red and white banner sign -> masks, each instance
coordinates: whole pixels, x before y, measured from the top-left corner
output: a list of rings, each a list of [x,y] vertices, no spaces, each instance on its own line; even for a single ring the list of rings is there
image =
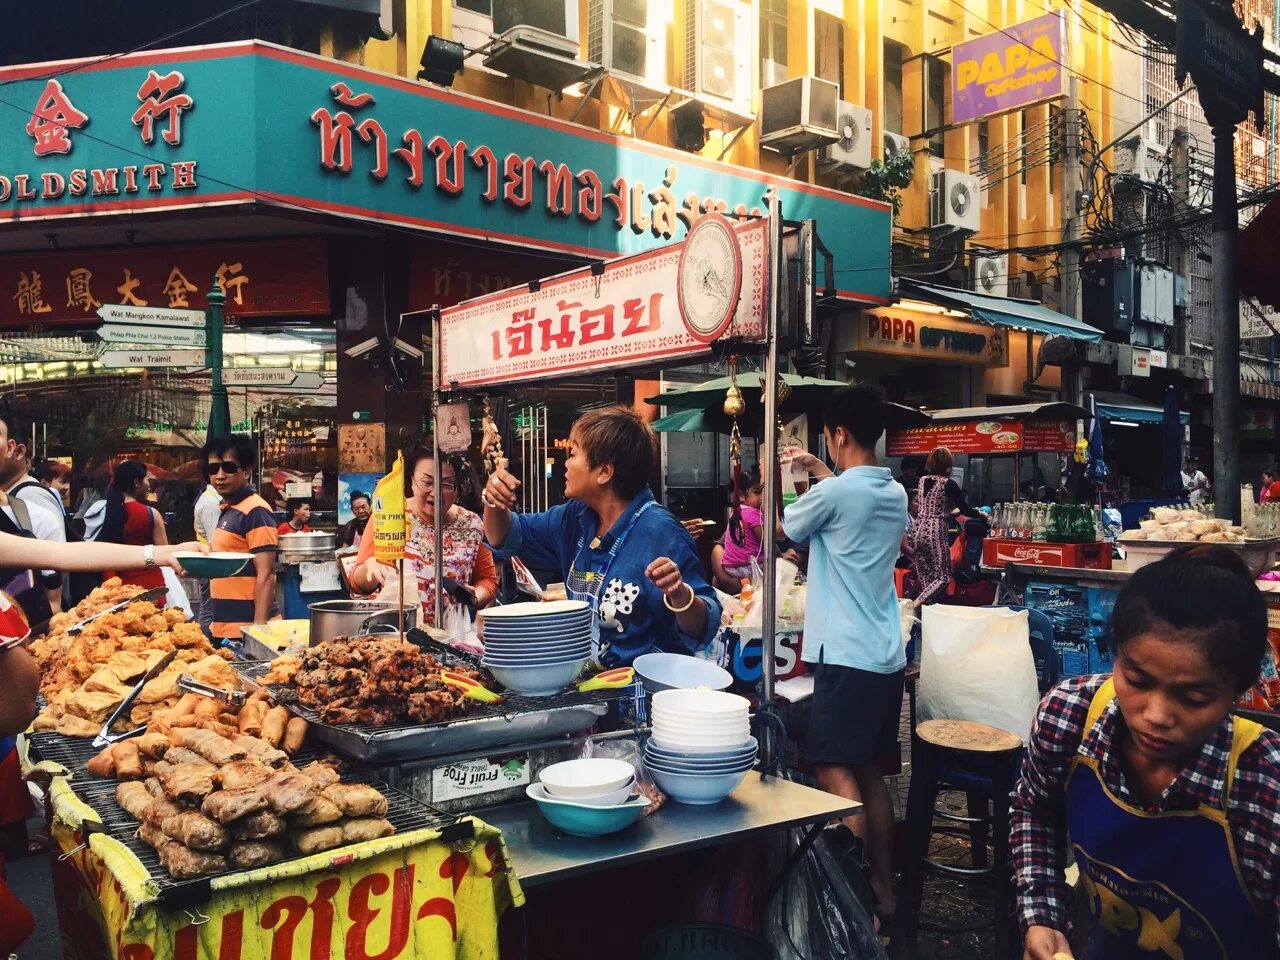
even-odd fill
[[[1065,453],[1073,451],[1076,439],[1074,421],[1005,421],[989,420],[940,423],[922,427],[887,431],[887,456],[927,455],[937,446],[947,447],[952,453],[978,454],[1030,452]]]
[[[441,388],[458,389],[558,377],[650,364],[707,352],[711,345],[699,339],[682,318],[678,295],[678,277],[683,243],[611,261],[597,274],[589,267],[548,279],[535,291],[523,285],[441,310]],[[723,337],[758,341],[764,338],[768,282],[768,219],[761,219],[733,225],[741,250],[742,279],[737,311]]]

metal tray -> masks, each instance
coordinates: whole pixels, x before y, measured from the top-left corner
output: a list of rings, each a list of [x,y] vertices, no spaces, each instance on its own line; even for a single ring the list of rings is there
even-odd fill
[[[1117,542],[1126,552],[1128,571],[1132,572],[1161,559],[1174,549],[1191,545],[1194,541],[1137,540],[1125,540],[1122,536]],[[1264,570],[1280,557],[1280,538],[1246,540],[1233,543],[1215,543],[1211,545],[1224,547],[1239,554],[1248,566],[1257,573]]]
[[[497,705],[480,705],[465,717],[433,724],[397,724],[380,727],[361,725],[330,725],[319,720],[315,712],[295,700],[292,686],[270,686],[273,698],[310,723],[312,734],[321,742],[340,753],[360,761],[385,764],[508,746],[572,734],[589,728],[607,712],[609,703],[634,697],[633,688],[609,689],[582,694],[576,691],[553,697],[511,697]],[[267,663],[239,662],[234,665],[244,681],[254,684],[271,668]]]

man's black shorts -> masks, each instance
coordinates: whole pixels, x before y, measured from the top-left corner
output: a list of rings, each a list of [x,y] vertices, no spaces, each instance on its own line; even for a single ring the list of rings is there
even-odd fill
[[[853,766],[866,766],[897,758],[905,669],[889,674],[881,674],[850,667],[821,663],[809,665],[816,680],[810,713],[807,758],[815,764]]]

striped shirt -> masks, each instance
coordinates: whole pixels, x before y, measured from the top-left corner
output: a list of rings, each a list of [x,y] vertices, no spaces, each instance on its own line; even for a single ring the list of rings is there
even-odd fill
[[[277,551],[276,521],[266,501],[249,485],[223,503],[221,515],[210,545],[213,552],[261,553]],[[254,566],[250,565],[242,576],[211,579],[210,586],[213,610],[212,634],[216,637],[239,640],[241,627],[255,622],[255,591],[257,579]]]

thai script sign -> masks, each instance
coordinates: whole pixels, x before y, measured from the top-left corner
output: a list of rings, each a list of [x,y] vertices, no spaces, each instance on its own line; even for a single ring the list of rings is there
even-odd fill
[[[952,123],[963,123],[1027,106],[1038,101],[1062,96],[1065,92],[1066,50],[1064,25],[1060,13],[1053,13],[955,45],[953,52],[952,87]]]
[[[1073,421],[1013,421],[987,420],[939,423],[917,428],[888,430],[886,452],[888,456],[928,455],[935,447],[947,447],[952,453],[979,454],[1008,454],[1022,452],[1066,453],[1073,451],[1076,438]]]

